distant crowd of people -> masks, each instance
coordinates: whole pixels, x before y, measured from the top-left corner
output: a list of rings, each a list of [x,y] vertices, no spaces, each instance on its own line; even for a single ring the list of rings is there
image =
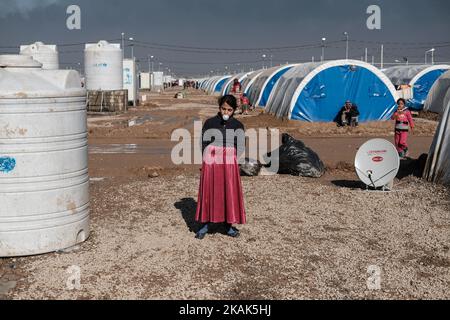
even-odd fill
[[[198,90],[199,88],[199,82],[197,81],[184,81],[183,86],[183,87],[185,90],[189,88],[192,88]]]

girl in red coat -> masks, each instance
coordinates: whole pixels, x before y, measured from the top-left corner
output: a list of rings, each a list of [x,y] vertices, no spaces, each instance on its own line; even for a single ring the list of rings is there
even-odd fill
[[[245,134],[243,124],[233,117],[237,107],[237,99],[231,95],[227,95],[219,99],[219,113],[214,117],[207,120],[203,126],[202,135],[203,159],[202,170],[195,221],[202,223],[202,227],[196,234],[196,239],[203,239],[209,230],[209,223],[225,223],[227,234],[232,237],[239,237],[239,232],[232,224],[246,224],[246,218],[240,174],[240,169],[237,160],[239,155],[245,151]]]
[[[407,142],[410,128],[412,131],[414,127],[414,122],[410,111],[406,109],[406,103],[405,99],[401,98],[397,102],[398,108],[396,112],[392,115],[392,120],[395,120],[395,145],[400,157],[401,158],[405,158],[408,154],[408,142]]]

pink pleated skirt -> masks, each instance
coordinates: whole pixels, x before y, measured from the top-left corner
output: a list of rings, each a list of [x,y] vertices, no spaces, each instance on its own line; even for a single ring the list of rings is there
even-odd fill
[[[225,222],[231,224],[246,224],[246,218],[240,174],[240,170],[237,161],[236,149],[232,147],[218,147],[210,145],[205,150],[203,158],[202,171],[198,196],[198,201],[196,213],[196,221],[203,223],[221,223]]]

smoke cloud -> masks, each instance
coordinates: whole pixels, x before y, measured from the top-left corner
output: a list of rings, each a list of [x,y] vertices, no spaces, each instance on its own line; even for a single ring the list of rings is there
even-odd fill
[[[60,3],[60,0],[0,0],[0,18],[4,18],[10,15],[19,14],[26,18],[28,18],[30,12],[38,8],[43,8]]]

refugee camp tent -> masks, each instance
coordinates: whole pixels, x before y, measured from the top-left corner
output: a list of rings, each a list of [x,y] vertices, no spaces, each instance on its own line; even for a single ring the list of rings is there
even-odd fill
[[[215,76],[211,78],[210,78],[207,84],[206,85],[205,91],[210,94],[213,93],[214,88],[215,84],[220,78],[219,76]]]
[[[213,79],[213,77],[209,78],[207,78],[203,83],[201,87],[203,90],[207,91],[209,85]]]
[[[273,90],[265,110],[279,117],[312,122],[332,122],[347,99],[358,106],[360,113],[360,122],[389,119],[396,107],[397,94],[395,88],[389,79],[381,71],[370,64],[355,60],[339,60],[326,62],[307,63],[295,66],[285,73],[280,79]]]
[[[238,79],[242,87],[242,83],[247,76],[251,74],[251,72],[247,72],[245,73],[241,73],[233,76],[229,78],[225,84],[222,89],[222,95],[225,95],[230,93],[231,91],[234,80],[234,79]]]
[[[221,92],[224,85],[226,81],[230,78],[231,78],[231,75],[226,75],[228,76],[222,76],[216,77],[214,81],[212,83],[209,89],[209,92],[210,94],[219,93]]]
[[[204,90],[209,93],[213,83],[216,79],[217,77],[215,76],[210,78],[209,78],[205,84]]]
[[[258,70],[253,72],[245,78],[242,84],[242,89],[245,94],[248,94],[250,89],[255,81],[256,81],[259,75],[261,75],[264,70]]]
[[[450,186],[450,102],[447,102],[446,106],[443,110],[442,117],[429,152],[424,174],[424,178],[429,181]]]
[[[424,111],[429,111],[437,113],[443,113],[443,108],[447,105],[450,100],[450,70],[441,76],[434,84],[429,93],[426,101],[424,107]]]
[[[429,92],[435,82],[439,77],[450,69],[450,65],[403,65],[401,66],[396,66],[384,69],[384,72],[392,82],[396,86],[409,85],[411,88],[411,92],[406,98],[408,107],[415,110],[422,110],[423,108]]]
[[[278,66],[265,70],[257,76],[253,84],[249,89],[247,93],[251,104],[257,106],[265,107],[267,103],[269,97],[275,85],[280,78],[288,71],[296,65],[291,64],[291,65]]]
[[[204,89],[204,84],[207,82],[208,78],[204,79],[202,79],[199,83],[199,89]]]

